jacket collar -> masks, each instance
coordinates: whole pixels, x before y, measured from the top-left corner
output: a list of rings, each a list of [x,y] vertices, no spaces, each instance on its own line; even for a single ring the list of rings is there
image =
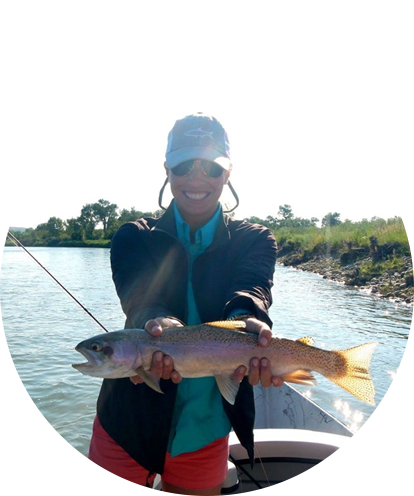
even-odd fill
[[[154,231],[163,231],[172,236],[178,239],[175,217],[173,200],[163,215],[159,219],[155,225],[151,230]],[[222,213],[221,215],[213,242],[208,249],[214,249],[229,242],[231,238],[228,226],[230,219],[228,216]]]
[[[172,236],[176,238],[178,237],[177,234],[175,218],[173,203],[173,200],[167,209],[164,213],[158,220],[155,225],[151,230],[154,231],[163,231]]]

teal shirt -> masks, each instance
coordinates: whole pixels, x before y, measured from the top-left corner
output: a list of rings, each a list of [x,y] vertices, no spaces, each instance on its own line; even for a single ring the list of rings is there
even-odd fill
[[[173,416],[168,450],[172,457],[181,454],[196,451],[225,436],[231,431],[231,424],[223,408],[221,395],[213,377],[191,379],[182,379],[177,388],[177,394]],[[183,219],[174,201],[174,207],[178,237],[188,253],[189,259],[189,274],[187,296],[188,306],[187,325],[195,325],[201,323],[194,296],[192,285],[192,269],[194,260],[208,248],[212,243],[222,214],[220,205],[210,221],[195,233],[194,244],[190,239],[190,229]]]

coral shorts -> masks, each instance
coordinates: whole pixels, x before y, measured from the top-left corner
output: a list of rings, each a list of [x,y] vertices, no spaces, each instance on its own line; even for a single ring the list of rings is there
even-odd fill
[[[227,476],[227,463],[229,452],[228,435],[195,452],[187,453],[172,457],[167,452],[162,480],[168,483],[182,488],[195,489],[206,489],[220,485]],[[155,477],[154,473],[149,479],[149,471],[140,465],[107,434],[100,424],[97,415],[94,422],[89,454],[89,459],[106,470],[118,476],[140,485],[152,486]]]

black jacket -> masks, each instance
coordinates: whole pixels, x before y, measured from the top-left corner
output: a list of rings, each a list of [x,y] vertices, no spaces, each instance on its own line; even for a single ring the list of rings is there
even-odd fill
[[[173,316],[185,322],[188,275],[188,258],[185,250],[177,237],[174,211],[171,205],[160,219],[147,218],[123,225],[114,236],[111,247],[111,263],[114,283],[126,317],[125,328],[143,328],[147,320],[161,316]],[[192,284],[198,311],[202,322],[227,319],[233,310],[242,309],[272,326],[267,312],[272,302],[271,290],[276,259],[276,242],[271,232],[262,226],[235,220],[223,215],[212,244],[194,263]],[[108,434],[135,460],[150,471],[162,474],[168,442],[177,386],[170,381],[161,380],[161,387],[165,394],[161,395],[144,384],[136,386],[128,379],[104,379],[98,401],[97,412],[101,424]],[[224,409],[240,441],[253,458],[254,398],[252,388],[246,378],[242,382],[234,407],[223,399]]]

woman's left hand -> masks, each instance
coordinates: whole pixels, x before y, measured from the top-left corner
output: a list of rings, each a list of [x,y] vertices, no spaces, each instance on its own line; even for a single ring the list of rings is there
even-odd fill
[[[173,383],[178,384],[182,379],[181,375],[175,370],[172,358],[168,355],[164,355],[161,351],[156,351],[153,355],[151,365],[149,371],[160,378],[167,380],[171,379]],[[148,320],[144,326],[146,331],[155,337],[160,337],[165,327],[180,327],[183,325],[178,320],[168,317],[158,317],[158,318]],[[129,378],[135,385],[144,383],[144,381],[140,376],[137,375]]]
[[[268,387],[272,385],[276,387],[282,386],[284,381],[281,377],[276,376],[272,376],[271,369],[271,365],[266,357],[260,360],[256,357],[253,357],[250,361],[248,376],[250,385],[256,385],[260,381],[263,387]],[[261,347],[267,347],[272,337],[272,333],[270,327],[265,323],[255,318],[250,317],[246,319],[241,319],[246,322],[246,331],[258,334],[258,345]],[[235,372],[233,376],[235,380],[241,382],[246,374],[247,370],[245,366],[241,365]]]

